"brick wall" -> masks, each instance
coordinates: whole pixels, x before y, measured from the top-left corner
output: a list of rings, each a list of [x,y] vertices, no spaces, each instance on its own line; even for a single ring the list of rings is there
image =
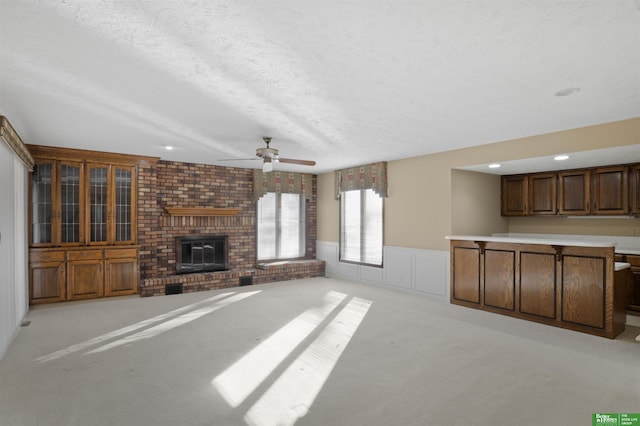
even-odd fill
[[[256,204],[253,199],[253,188],[252,169],[245,169],[177,162],[159,161],[156,165],[140,164],[138,171],[138,241],[141,246],[140,257],[141,281],[154,282],[160,278],[175,275],[175,238],[182,236],[205,235],[228,235],[228,267],[240,274],[244,271],[253,271],[256,266]],[[189,217],[171,216],[165,211],[164,207],[225,207],[240,208],[241,212],[236,216]],[[307,202],[306,258],[315,259],[315,243],[317,236],[317,208],[316,201],[317,179],[313,177],[313,199]]]

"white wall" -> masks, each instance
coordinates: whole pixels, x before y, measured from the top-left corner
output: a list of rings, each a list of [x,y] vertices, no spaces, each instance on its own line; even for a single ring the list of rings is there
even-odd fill
[[[316,246],[316,258],[326,261],[325,275],[329,277],[335,277],[411,291],[422,294],[441,297],[443,301],[449,302],[449,267],[450,257],[448,251],[419,249],[385,246],[383,256],[384,264],[382,268],[339,262],[339,248],[337,242],[317,241]]]
[[[4,355],[9,345],[18,332],[20,325],[28,310],[28,284],[27,273],[28,263],[26,214],[27,210],[27,170],[24,165],[7,145],[0,140],[0,360]]]

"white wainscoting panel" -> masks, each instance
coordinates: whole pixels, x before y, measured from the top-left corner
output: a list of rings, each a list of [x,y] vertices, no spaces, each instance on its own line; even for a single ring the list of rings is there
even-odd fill
[[[338,276],[338,244],[332,242],[316,241],[316,258],[325,261],[325,276]]]
[[[412,250],[403,248],[393,247],[385,247],[383,260],[384,264],[384,270],[385,284],[411,290],[413,286],[413,255]]]
[[[414,274],[415,290],[421,292],[444,297],[448,300],[449,294],[449,266],[450,260],[448,252],[434,251],[429,251],[425,250],[414,254]]]
[[[357,264],[338,262],[338,276],[344,278],[357,281],[360,281],[360,272],[361,266]]]
[[[383,284],[384,272],[383,268],[374,267],[360,266],[360,280],[364,282],[376,284]]]
[[[360,282],[387,286],[440,297],[444,300],[449,301],[449,267],[450,257],[448,251],[416,249],[399,247],[384,246],[383,268],[378,268],[339,262],[338,242],[317,241],[316,250],[318,259],[326,261],[326,276],[342,278]]]

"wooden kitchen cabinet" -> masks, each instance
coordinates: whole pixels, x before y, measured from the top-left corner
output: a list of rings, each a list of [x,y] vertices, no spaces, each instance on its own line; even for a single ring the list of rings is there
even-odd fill
[[[557,173],[538,173],[528,176],[528,207],[527,211],[529,215],[553,215],[557,214]]]
[[[590,170],[572,170],[558,173],[558,214],[563,215],[588,215],[591,211],[591,174]]]
[[[75,300],[102,297],[104,293],[103,255],[102,251],[94,250],[85,250],[81,251],[66,252],[68,261],[67,268],[67,300]]]
[[[606,257],[577,256],[565,255],[562,259],[562,321],[598,328],[604,328],[605,284]]]
[[[552,320],[557,318],[557,274],[556,255],[550,251],[534,250],[529,249],[525,252],[520,252],[520,265],[519,288],[520,297],[519,302],[519,313]]]
[[[484,282],[483,301],[484,305],[506,310],[514,310],[515,306],[515,252],[507,250],[484,250],[484,271],[483,278]]]
[[[629,176],[630,192],[630,212],[637,215],[640,215],[640,163],[639,165],[635,165],[630,168]]]
[[[551,215],[557,214],[557,173],[540,173],[539,174],[525,175],[505,176],[502,178],[501,199],[501,216]]]
[[[633,214],[640,215],[640,165],[634,165],[619,165],[586,169],[568,170],[557,172],[544,172],[525,175],[504,175],[501,180],[501,216],[571,215],[620,215]]]
[[[569,246],[550,244],[529,244],[524,238],[522,243],[496,241],[493,237],[491,241],[451,240],[451,303],[610,338],[619,335],[625,328],[626,313],[627,282],[614,271],[614,246],[606,247]]]
[[[480,249],[472,246],[463,246],[459,245],[452,248],[452,258],[457,260],[452,272],[452,298],[458,300],[476,304],[480,303],[480,286],[481,282],[480,257]]]
[[[139,282],[137,249],[120,249],[118,250],[110,250],[105,252],[105,296],[112,296],[134,294],[138,293],[138,283]]]
[[[640,255],[625,255],[622,261],[629,263],[631,265],[632,279],[631,285],[628,292],[628,303],[627,308],[628,310],[640,313]]]
[[[516,175],[512,176],[503,176],[501,180],[501,216],[526,216],[528,213],[528,206],[527,202],[528,196],[528,177],[525,175]]]
[[[629,168],[625,166],[596,168],[593,172],[593,204],[592,213],[598,215],[621,215],[629,213]]]
[[[66,280],[64,251],[53,252],[30,253],[29,260],[29,299],[31,304],[38,303],[45,303],[58,302],[66,300]]]
[[[31,248],[29,253],[30,273],[30,304],[46,303],[96,298],[106,296],[130,295],[138,292],[139,273],[138,260],[138,248],[102,247],[81,247],[64,250],[45,248]]]

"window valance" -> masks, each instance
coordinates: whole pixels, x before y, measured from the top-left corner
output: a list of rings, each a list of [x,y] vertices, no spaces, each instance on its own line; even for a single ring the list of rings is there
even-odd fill
[[[256,201],[267,192],[282,193],[292,193],[303,194],[306,199],[312,199],[312,174],[278,171],[274,171],[267,173],[263,173],[262,170],[254,169],[253,174],[254,198]]]
[[[345,191],[363,189],[371,189],[381,197],[387,198],[387,162],[379,162],[366,165],[338,170],[335,171],[335,198],[339,200],[341,192]]]

